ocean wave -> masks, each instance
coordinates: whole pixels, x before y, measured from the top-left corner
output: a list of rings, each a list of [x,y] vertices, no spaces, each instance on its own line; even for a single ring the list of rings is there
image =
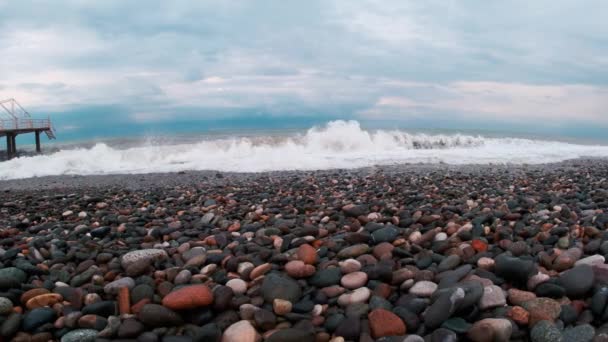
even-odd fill
[[[359,167],[408,163],[485,164],[540,164],[584,157],[608,157],[608,146],[595,146],[517,138],[491,138],[483,136],[409,133],[398,130],[364,130],[357,121],[332,121],[321,127],[313,127],[304,133],[281,137],[273,136],[238,137],[204,140],[194,143],[169,145],[153,144],[122,149],[99,143],[90,148],[68,148],[51,154],[23,157],[0,163],[0,179],[4,180],[52,175],[78,175],[169,172],[192,170],[210,170],[244,172],[254,172],[280,170],[309,170]]]

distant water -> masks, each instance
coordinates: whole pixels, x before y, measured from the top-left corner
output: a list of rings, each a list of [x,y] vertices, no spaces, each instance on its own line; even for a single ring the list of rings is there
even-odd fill
[[[245,133],[225,131],[213,134],[149,137],[142,139],[113,139],[100,142],[80,142],[76,144],[54,145],[53,150],[43,155],[21,157],[0,163],[0,179],[4,180],[52,175],[83,175],[129,173],[172,172],[191,170],[208,170],[250,172],[278,170],[309,170],[339,168],[353,168],[377,165],[408,163],[487,164],[537,164],[554,162],[583,157],[608,157],[608,146],[527,138],[484,133],[459,133],[443,131],[414,132],[400,129],[365,129],[356,121],[331,121],[324,125],[312,127],[307,130],[287,130],[257,131]]]

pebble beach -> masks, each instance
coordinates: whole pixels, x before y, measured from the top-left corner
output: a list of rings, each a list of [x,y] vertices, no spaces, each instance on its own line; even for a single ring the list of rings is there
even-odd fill
[[[532,165],[400,165],[345,170],[230,173],[203,171],[160,174],[41,177],[0,182],[0,341],[80,342],[97,341],[186,342],[190,341],[261,342],[389,341],[393,342],[510,341],[558,342],[608,341],[608,241],[608,159],[581,159],[552,164]]]

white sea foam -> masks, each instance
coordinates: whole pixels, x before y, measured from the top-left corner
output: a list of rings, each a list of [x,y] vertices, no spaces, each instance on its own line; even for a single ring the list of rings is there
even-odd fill
[[[78,175],[134,173],[169,172],[189,170],[208,170],[250,172],[277,170],[309,170],[339,168],[348,168],[405,163],[490,164],[488,163],[535,164],[554,162],[583,157],[608,157],[608,146],[579,145],[570,143],[514,138],[494,138],[466,135],[444,135],[414,134],[396,130],[380,130],[370,131],[362,129],[357,121],[333,121],[322,127],[311,128],[306,133],[283,137],[269,136],[222,138],[178,145],[149,145],[122,149],[110,147],[102,142],[90,148],[65,149],[52,154],[18,158],[0,163],[0,179],[13,179],[52,175]]]

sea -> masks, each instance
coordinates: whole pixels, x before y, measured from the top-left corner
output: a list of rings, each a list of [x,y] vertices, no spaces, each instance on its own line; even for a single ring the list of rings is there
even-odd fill
[[[0,180],[60,175],[130,174],[208,170],[239,172],[255,172],[289,170],[317,170],[355,168],[379,165],[410,164],[537,164],[550,163],[579,158],[608,158],[608,143],[502,132],[457,130],[413,130],[401,127],[369,127],[353,120],[335,120],[304,128],[248,129],[180,133],[119,136],[86,140],[58,141],[52,144],[43,141],[44,154],[32,154],[33,146],[24,146],[18,158],[0,162]]]

